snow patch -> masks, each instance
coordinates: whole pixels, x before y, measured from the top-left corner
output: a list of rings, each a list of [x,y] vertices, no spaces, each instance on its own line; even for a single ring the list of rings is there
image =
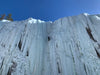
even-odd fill
[[[88,16],[90,14],[86,13],[83,13],[83,15]]]
[[[97,20],[100,20],[100,17],[96,16],[95,16]]]
[[[31,23],[29,24],[33,23],[37,23],[37,19],[29,18],[28,21],[28,23]]]
[[[3,20],[0,21],[2,22],[11,22],[11,21],[3,19]]]
[[[39,19],[30,18],[26,20],[29,22],[27,23],[31,23],[29,24],[40,22],[38,23],[42,23],[46,22]]]

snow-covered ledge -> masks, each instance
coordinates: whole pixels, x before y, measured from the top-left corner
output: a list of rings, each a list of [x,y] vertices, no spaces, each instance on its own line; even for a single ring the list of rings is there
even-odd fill
[[[53,22],[47,22],[30,18],[26,20],[22,21],[14,21],[12,22],[5,20],[0,21],[0,75],[100,75],[100,29],[100,15],[90,15],[85,13],[77,16],[75,16],[62,18],[57,20]]]

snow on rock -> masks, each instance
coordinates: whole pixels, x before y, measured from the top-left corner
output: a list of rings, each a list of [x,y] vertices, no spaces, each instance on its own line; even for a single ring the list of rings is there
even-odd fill
[[[39,20],[31,18],[30,18],[25,21],[28,21],[28,23],[31,23],[29,24],[34,23],[40,22],[38,23],[42,23],[45,22],[38,19]]]
[[[2,22],[11,22],[11,21],[3,19],[3,20],[0,21]]]
[[[67,17],[59,19],[53,22],[46,22],[39,20],[38,20],[31,18],[28,19],[23,21],[15,21],[11,22],[5,21],[0,21],[0,75],[100,75],[100,38],[100,15],[90,15],[85,13],[77,16]]]

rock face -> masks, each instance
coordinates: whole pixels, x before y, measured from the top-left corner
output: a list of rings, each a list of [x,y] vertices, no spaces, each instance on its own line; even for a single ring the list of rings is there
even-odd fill
[[[100,15],[95,15],[81,14],[81,15],[69,17],[67,17],[57,20],[54,22],[45,22],[43,21],[30,18],[26,20],[22,21],[8,22],[10,21],[1,21],[0,24],[0,75],[100,75],[100,29]]]

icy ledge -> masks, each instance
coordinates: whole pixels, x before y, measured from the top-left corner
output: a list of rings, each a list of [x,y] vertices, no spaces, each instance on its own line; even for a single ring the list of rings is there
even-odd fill
[[[77,16],[67,17],[59,19],[53,22],[46,22],[39,20],[38,20],[31,18],[28,19],[23,21],[13,21],[15,22],[0,21],[0,75],[100,75],[100,38],[100,15],[90,15],[85,13]]]

